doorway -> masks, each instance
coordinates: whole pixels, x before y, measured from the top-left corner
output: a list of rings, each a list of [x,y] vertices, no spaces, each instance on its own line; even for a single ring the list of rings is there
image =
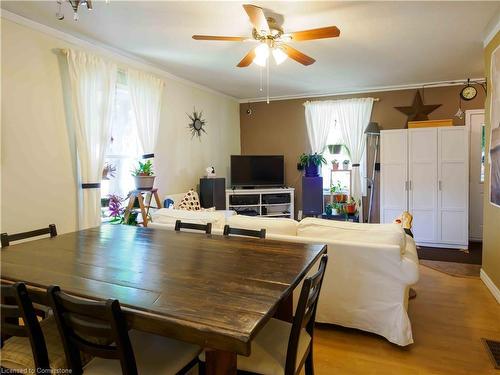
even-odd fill
[[[470,159],[469,188],[469,236],[471,241],[482,241],[483,225],[483,205],[484,183],[484,168],[485,146],[485,123],[484,109],[478,110],[467,110],[465,113],[465,124],[470,128],[470,151],[469,155]]]

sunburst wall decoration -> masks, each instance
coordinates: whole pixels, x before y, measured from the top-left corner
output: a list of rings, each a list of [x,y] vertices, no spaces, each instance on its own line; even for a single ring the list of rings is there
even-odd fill
[[[189,117],[191,121],[188,125],[188,129],[189,128],[192,135],[192,139],[195,135],[199,138],[200,138],[202,132],[206,134],[207,133],[205,129],[204,129],[206,125],[206,120],[203,119],[203,111],[198,112],[194,108],[192,115],[188,114],[188,118]]]

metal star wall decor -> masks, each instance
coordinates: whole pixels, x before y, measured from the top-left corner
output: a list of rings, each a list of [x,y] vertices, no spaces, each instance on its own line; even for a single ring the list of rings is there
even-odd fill
[[[403,113],[407,115],[408,117],[407,121],[423,121],[428,120],[428,115],[436,109],[441,106],[441,104],[427,105],[424,104],[420,95],[420,92],[417,90],[415,97],[411,106],[393,107]]]
[[[203,112],[197,112],[195,108],[192,115],[188,114],[187,114],[191,121],[188,125],[189,130],[190,129],[192,135],[192,139],[196,134],[200,139],[202,131],[206,134],[206,132],[204,128],[206,125],[206,121],[202,118]]]

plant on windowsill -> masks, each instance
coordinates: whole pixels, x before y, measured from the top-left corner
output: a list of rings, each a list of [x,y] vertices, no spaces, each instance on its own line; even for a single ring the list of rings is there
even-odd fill
[[[332,170],[334,171],[338,171],[339,169],[339,163],[337,159],[333,159],[335,160],[332,160]]]
[[[299,158],[299,164],[305,171],[305,177],[319,177],[319,169],[321,165],[327,163],[325,159],[322,154],[315,153],[313,154],[307,154],[303,153]]]
[[[137,191],[138,190],[151,190],[153,187],[155,178],[154,173],[152,169],[152,163],[149,159],[148,161],[144,162],[139,161],[136,169],[132,171],[132,175],[134,178]]]
[[[331,193],[336,203],[343,203],[347,201],[347,195],[343,192],[345,191],[345,187],[343,187],[339,181],[337,184],[332,185],[330,189],[330,193]]]
[[[346,214],[348,215],[352,215],[356,213],[357,209],[357,205],[354,199],[354,198],[351,197],[349,202],[345,203],[344,208]]]

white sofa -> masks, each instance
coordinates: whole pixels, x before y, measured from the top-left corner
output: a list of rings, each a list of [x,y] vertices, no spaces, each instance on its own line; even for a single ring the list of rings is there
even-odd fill
[[[201,212],[177,213],[181,210],[163,209],[155,213],[150,227],[174,230],[175,216],[179,214],[178,219],[200,223],[212,222],[213,227],[212,234],[222,234],[223,227],[222,220],[231,226],[249,229],[266,229],[266,239],[270,239],[306,243],[326,243],[328,247],[329,261],[318,306],[316,322],[336,324],[379,334],[391,342],[403,346],[413,343],[411,325],[407,312],[409,287],[418,281],[418,260],[415,243],[411,237],[406,235],[398,224],[366,224],[350,223],[311,218],[306,218],[299,223],[291,219],[252,217],[233,215],[218,211],[209,214]],[[294,298],[296,303],[300,288],[296,288]],[[170,211],[166,221],[164,211]]]

